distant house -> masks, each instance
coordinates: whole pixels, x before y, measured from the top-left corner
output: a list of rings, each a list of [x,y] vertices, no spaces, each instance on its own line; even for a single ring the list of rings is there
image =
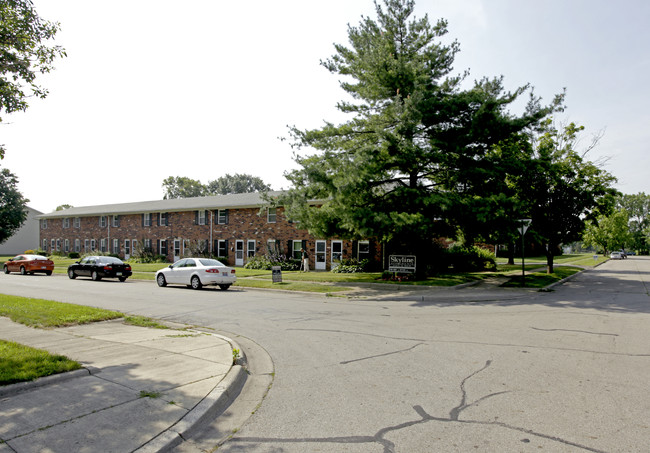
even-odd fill
[[[342,259],[357,258],[379,263],[381,259],[380,248],[373,240],[350,241],[333,238],[316,238],[284,217],[284,209],[267,207],[260,193],[237,194],[162,200],[70,208],[40,215],[40,247],[47,251],[90,253],[96,250],[116,254],[125,259],[131,258],[137,248],[144,248],[165,257],[171,262],[198,251],[226,259],[230,265],[242,266],[252,257],[258,254],[277,253],[300,260],[301,248],[308,252],[311,269],[324,270],[337,266]],[[271,197],[281,192],[270,192]]]
[[[14,235],[9,238],[4,242],[0,244],[0,255],[15,255],[23,253],[27,250],[36,250],[39,246],[39,220],[35,217],[43,213],[27,206],[28,215],[20,229],[16,231]]]

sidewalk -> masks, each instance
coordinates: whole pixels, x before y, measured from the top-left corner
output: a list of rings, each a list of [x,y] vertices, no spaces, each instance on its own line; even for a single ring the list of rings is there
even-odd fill
[[[0,317],[0,338],[64,355],[81,363],[84,368],[74,372],[51,376],[32,382],[0,387],[0,453],[63,452],[150,452],[170,449],[193,434],[202,424],[213,420],[235,399],[248,376],[242,366],[233,364],[233,349],[241,349],[228,338],[200,330],[184,330],[182,325],[170,330],[147,328],[126,325],[120,320],[47,330],[30,328]]]

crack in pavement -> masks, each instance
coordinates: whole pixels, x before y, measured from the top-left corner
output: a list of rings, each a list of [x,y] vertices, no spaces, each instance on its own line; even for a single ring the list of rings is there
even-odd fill
[[[340,362],[341,365],[344,365],[356,362],[392,355],[407,352],[412,350],[419,346],[423,345],[425,343],[418,343],[408,348],[385,353],[372,356],[364,357],[351,360],[345,361]]]
[[[451,423],[458,423],[472,425],[494,426],[523,433],[569,446],[575,447],[593,453],[606,453],[604,451],[554,436],[496,421],[461,420],[460,416],[464,410],[475,406],[488,399],[509,392],[505,391],[488,394],[472,402],[467,402],[467,393],[465,387],[467,382],[487,369],[492,365],[492,360],[487,360],[484,366],[465,377],[460,383],[461,399],[458,405],[450,410],[449,417],[436,417],[429,414],[419,405],[413,406],[414,411],[418,414],[420,418],[393,426],[386,427],[379,430],[375,435],[369,436],[313,437],[315,438],[276,438],[254,437],[234,437],[226,441],[234,443],[320,443],[343,444],[378,444],[383,446],[385,453],[396,453],[395,443],[385,438],[389,433],[412,427],[413,426],[432,422]],[[522,439],[522,442],[529,442],[529,439]]]
[[[612,333],[593,332],[581,330],[567,329],[547,329],[532,327],[530,327],[531,329],[539,331],[550,332],[561,331],[566,332],[570,332],[583,333],[593,335],[610,336],[614,336],[618,337],[620,335]]]

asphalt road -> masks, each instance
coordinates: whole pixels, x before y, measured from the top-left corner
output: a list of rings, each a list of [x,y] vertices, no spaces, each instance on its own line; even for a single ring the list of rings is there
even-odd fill
[[[496,291],[485,297],[480,288],[434,290],[428,298],[392,300],[351,299],[243,289],[194,291],[183,288],[158,288],[154,282],[69,280],[63,277],[0,275],[0,292],[85,304],[213,328],[247,344],[257,343],[273,359],[274,383],[257,409],[218,451],[223,452],[559,452],[641,452],[650,450],[650,393],[647,385],[650,374],[650,258],[633,257],[620,261],[610,261],[549,292]],[[186,444],[178,451],[192,451]]]

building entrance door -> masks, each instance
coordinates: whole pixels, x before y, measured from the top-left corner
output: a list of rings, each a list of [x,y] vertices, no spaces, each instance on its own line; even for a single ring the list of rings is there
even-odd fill
[[[173,252],[174,256],[173,257],[173,261],[176,262],[180,259],[181,255],[181,239],[174,239],[173,248]]]
[[[315,250],[315,270],[326,270],[326,246],[327,242],[324,240],[317,240],[315,244],[316,245]]]
[[[244,264],[244,241],[242,240],[236,240],[235,245],[235,265],[238,266],[243,266]]]
[[[340,263],[342,258],[342,241],[331,241],[331,268],[333,269],[337,267]]]

